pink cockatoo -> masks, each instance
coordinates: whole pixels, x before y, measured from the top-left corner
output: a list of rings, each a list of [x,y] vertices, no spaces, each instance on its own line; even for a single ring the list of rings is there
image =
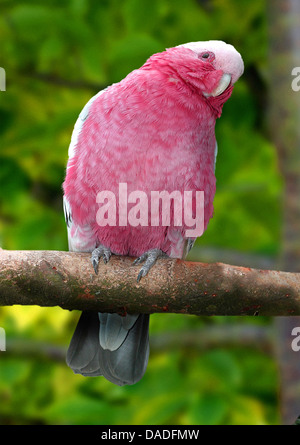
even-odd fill
[[[188,227],[184,222],[179,226],[172,223],[151,225],[150,212],[147,224],[120,224],[121,209],[116,210],[116,224],[100,224],[97,215],[99,208],[98,192],[108,191],[118,197],[120,184],[126,184],[128,193],[139,191],[149,198],[153,191],[205,192],[202,202],[203,225],[204,231],[213,213],[213,200],[215,192],[215,165],[217,150],[215,127],[216,120],[221,114],[223,105],[231,95],[234,84],[244,71],[242,58],[232,45],[219,41],[208,41],[183,44],[151,56],[142,67],[130,73],[126,78],[98,93],[84,107],[75,125],[69,150],[69,158],[64,186],[64,209],[68,230],[69,250],[92,253],[92,261],[96,274],[100,258],[107,264],[112,254],[138,257],[134,264],[142,264],[138,277],[138,281],[148,273],[158,257],[184,258],[194,242],[195,237],[188,237],[186,233]],[[147,366],[149,354],[149,314],[129,314],[125,315],[83,312],[72,339],[67,355],[67,362],[74,372],[87,376],[101,375],[117,385],[134,384],[143,376]],[[196,203],[192,200],[193,215]]]

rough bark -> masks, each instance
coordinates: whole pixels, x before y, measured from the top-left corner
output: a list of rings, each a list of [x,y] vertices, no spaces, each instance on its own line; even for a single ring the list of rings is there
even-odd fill
[[[165,312],[206,315],[300,315],[300,274],[276,271],[253,269],[217,263],[208,264],[161,258],[140,284],[135,281],[140,267],[132,265],[133,258],[113,256],[107,265],[100,264],[98,275],[94,274],[89,254],[51,251],[12,251],[0,250],[0,306],[17,304],[24,305],[59,306],[65,309],[96,310],[104,312],[133,313],[146,313]]]

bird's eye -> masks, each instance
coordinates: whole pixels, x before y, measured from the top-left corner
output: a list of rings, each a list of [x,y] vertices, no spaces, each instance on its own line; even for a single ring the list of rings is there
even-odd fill
[[[212,62],[215,58],[215,54],[213,52],[209,51],[203,51],[205,52],[201,53],[198,55],[199,59],[204,60],[202,61]]]

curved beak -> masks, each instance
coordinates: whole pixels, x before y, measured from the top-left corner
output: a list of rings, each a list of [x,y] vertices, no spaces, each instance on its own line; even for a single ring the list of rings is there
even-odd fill
[[[226,73],[221,77],[221,78],[219,83],[216,89],[210,93],[207,93],[203,92],[203,94],[205,97],[209,97],[213,96],[214,97],[218,96],[224,92],[230,84],[231,82],[231,75]]]

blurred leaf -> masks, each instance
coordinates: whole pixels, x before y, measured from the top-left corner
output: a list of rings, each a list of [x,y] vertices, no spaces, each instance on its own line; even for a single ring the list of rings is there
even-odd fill
[[[200,396],[200,400],[195,401],[189,409],[187,414],[188,416],[189,424],[198,425],[214,425],[221,424],[224,419],[229,407],[224,394],[218,394],[211,392],[213,393],[205,393]]]
[[[126,76],[129,72],[142,66],[151,55],[164,49],[158,41],[151,37],[144,34],[136,34],[123,39],[115,44],[111,47],[110,62],[110,76],[113,82],[119,81]]]
[[[75,395],[67,400],[54,403],[46,413],[50,423],[63,425],[64,424],[77,424],[79,423],[83,425],[104,425],[109,423],[110,415],[109,410],[109,405],[99,400],[95,400],[85,397],[82,395]]]
[[[242,376],[240,368],[230,352],[216,349],[208,352],[201,358],[201,368],[202,379],[206,382],[205,384],[209,388],[213,387],[229,391],[239,387],[242,380]]]
[[[262,406],[255,398],[239,396],[235,398],[235,409],[231,413],[231,420],[234,425],[265,425],[265,418]]]
[[[14,159],[7,157],[0,157],[0,185],[1,183],[0,192],[0,200],[6,199],[10,200],[13,199],[16,194],[23,190],[28,188],[29,184],[29,179],[25,173]],[[12,182],[12,177],[14,179]]]
[[[26,379],[30,370],[30,366],[28,362],[24,362],[20,363],[20,361],[15,359],[9,359],[5,363],[1,363],[0,370],[0,388],[4,389],[9,387],[9,385],[14,385]],[[4,352],[0,352],[1,358]]]

